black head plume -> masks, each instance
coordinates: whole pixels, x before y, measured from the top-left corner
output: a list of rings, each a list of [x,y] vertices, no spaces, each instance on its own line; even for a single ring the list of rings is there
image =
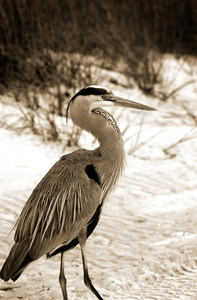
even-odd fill
[[[88,86],[82,89],[73,96],[69,102],[67,107],[66,114],[66,122],[68,118],[68,113],[70,105],[78,96],[83,95],[81,96],[98,95],[103,95],[109,93],[110,91],[104,87],[93,85],[89,86]]]

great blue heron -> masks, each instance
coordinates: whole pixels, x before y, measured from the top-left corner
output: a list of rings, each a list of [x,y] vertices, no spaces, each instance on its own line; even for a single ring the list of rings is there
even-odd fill
[[[84,273],[84,281],[86,285],[94,294],[99,300],[103,299],[92,284],[89,276],[85,249],[86,241],[95,228],[99,220],[103,205],[110,192],[114,187],[124,167],[125,156],[122,137],[119,129],[113,117],[100,107],[113,105],[144,110],[156,110],[148,106],[115,96],[111,91],[104,87],[96,86],[89,86],[80,90],[69,102],[66,115],[68,116],[68,111],[70,108],[70,115],[74,124],[89,132],[98,139],[100,145],[97,149],[93,150],[80,149],[61,157],[48,172],[33,191],[25,205],[16,223],[15,242],[0,272],[0,277],[7,282],[10,278],[15,282],[29,263],[45,255],[49,258],[61,252],[61,259],[59,280],[64,300],[68,300],[66,288],[66,279],[64,273],[64,252],[73,248],[80,243]]]

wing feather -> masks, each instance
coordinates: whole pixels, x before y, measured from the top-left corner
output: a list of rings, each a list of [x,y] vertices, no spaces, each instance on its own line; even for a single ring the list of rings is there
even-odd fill
[[[69,158],[72,155],[68,155],[63,158],[65,159],[60,159],[49,171],[33,191],[30,197],[25,205],[17,222],[17,226],[15,234],[15,242],[20,242],[29,241],[29,252],[32,258],[35,259],[60,246],[69,243],[74,237],[75,239],[81,229],[88,224],[101,202],[101,187],[87,176],[84,170],[87,163],[86,160],[80,157],[80,162]]]

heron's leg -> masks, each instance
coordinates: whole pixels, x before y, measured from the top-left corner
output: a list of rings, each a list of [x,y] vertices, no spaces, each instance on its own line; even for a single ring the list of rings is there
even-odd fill
[[[61,261],[60,268],[59,281],[63,296],[63,300],[68,300],[66,286],[67,282],[64,272],[64,252],[61,252]]]
[[[99,300],[104,300],[97,291],[93,285],[89,276],[87,262],[86,250],[85,249],[87,237],[87,229],[85,228],[83,228],[80,232],[78,236],[78,239],[80,244],[82,256],[83,265],[84,275],[84,282],[86,286],[90,289]]]

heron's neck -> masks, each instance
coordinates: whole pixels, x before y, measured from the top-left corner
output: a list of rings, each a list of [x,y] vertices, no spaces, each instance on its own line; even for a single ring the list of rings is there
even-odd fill
[[[100,145],[100,149],[103,150],[107,150],[111,152],[115,152],[120,153],[118,152],[124,151],[124,144],[121,135],[116,131],[112,128],[104,128],[104,131],[102,127],[100,131],[99,129],[96,133],[94,131],[93,135],[97,138]]]
[[[103,176],[109,176],[109,178],[115,176],[114,183],[121,173],[124,167],[125,158],[124,145],[121,135],[120,131],[116,122],[113,117],[106,111],[101,108],[96,108],[90,111],[87,106],[83,106],[80,111],[75,109],[71,105],[71,117],[74,123],[83,129],[89,132],[99,141],[100,145],[98,149],[101,154],[101,165],[98,160],[98,163],[101,174],[103,171]],[[106,164],[104,169],[103,161]]]
[[[112,128],[108,127],[104,135],[103,130],[99,131],[93,133],[97,138],[101,146],[97,149],[101,155],[101,159],[94,163],[103,184],[105,192],[104,200],[106,199],[109,193],[115,186],[120,176],[124,170],[125,164],[125,157],[124,144],[121,135]]]
[[[120,131],[113,117],[107,112],[100,108],[88,113],[87,111],[83,114],[83,109],[79,114],[78,110],[71,111],[71,116],[74,123],[79,126],[83,129],[91,133],[100,143],[100,147],[92,151],[95,153],[93,163],[95,167],[102,184],[103,195],[102,198],[104,202],[106,200],[111,190],[113,189],[124,169],[125,163],[125,159],[124,144],[121,135]]]

